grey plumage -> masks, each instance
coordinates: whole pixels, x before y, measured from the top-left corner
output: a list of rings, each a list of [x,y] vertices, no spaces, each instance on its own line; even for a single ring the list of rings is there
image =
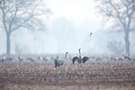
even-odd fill
[[[58,55],[56,59],[54,59],[54,63],[55,67],[56,68],[64,64],[64,61],[60,60],[59,59]]]

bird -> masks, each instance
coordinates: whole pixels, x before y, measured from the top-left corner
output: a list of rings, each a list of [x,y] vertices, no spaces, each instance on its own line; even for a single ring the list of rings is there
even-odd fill
[[[79,50],[79,57],[76,56],[72,58],[72,63],[74,64],[77,59],[78,64],[79,63],[85,63],[88,59],[89,61],[89,57],[85,56],[82,58],[81,53],[81,47]]]
[[[2,59],[2,63],[7,60],[5,59],[7,58],[5,55]]]
[[[20,62],[24,60],[23,59],[19,54],[18,58]]]
[[[65,55],[65,59],[68,60],[68,52],[66,52]]]
[[[30,57],[29,57],[26,59],[32,62],[35,62],[34,58]]]
[[[2,62],[2,64],[5,60],[5,58],[3,56],[1,59],[0,57],[0,62]]]
[[[92,35],[92,31],[90,34],[90,38]]]
[[[124,56],[124,59],[127,60],[132,60],[131,57],[127,56]]]
[[[85,56],[82,58],[83,63],[85,63],[88,59],[89,61],[89,57]]]
[[[64,64],[64,61],[60,60],[59,59],[58,55],[54,60],[54,62],[55,68],[56,68]]]
[[[73,56],[72,63],[74,64],[77,59],[78,61],[79,57],[75,56],[74,58]]]

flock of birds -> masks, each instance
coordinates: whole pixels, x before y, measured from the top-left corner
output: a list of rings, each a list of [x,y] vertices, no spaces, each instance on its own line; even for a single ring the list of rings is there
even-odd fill
[[[45,57],[39,57],[39,56],[35,59],[32,57],[24,57],[20,56],[16,57],[10,57],[2,56],[4,57],[0,57],[0,62],[3,63],[7,61],[12,61],[16,59],[17,61],[18,59],[20,63],[21,62],[25,60],[27,61],[34,62],[38,60],[48,61],[49,60]],[[86,56],[82,57],[81,54],[81,47],[79,50],[79,56],[73,56],[75,57],[71,58],[72,64],[75,64],[75,62],[81,63],[85,63],[88,59],[89,61],[89,57]],[[56,58],[51,58],[51,60],[54,60],[54,64],[55,68],[59,67],[59,66],[63,65],[65,60],[68,60],[68,52],[66,52],[65,55],[64,59],[62,60],[58,57],[60,56],[56,56]]]
[[[82,58],[81,51],[81,47],[79,50],[79,56],[75,56],[69,60],[72,60],[72,64],[75,64],[75,62],[81,63],[85,64],[83,63],[87,63],[85,62],[88,61],[91,57],[91,59],[95,59],[97,61],[101,61],[102,59],[115,60],[122,60],[120,61],[125,60],[130,60],[135,61],[135,56],[134,58],[128,57],[130,56],[116,57],[110,57],[112,58],[106,57],[93,57],[83,56]],[[65,54],[64,60],[60,60],[59,56],[56,56],[56,58],[50,58],[54,60],[54,64],[55,68],[56,68],[64,64],[64,61],[65,60],[69,59],[68,58],[68,52],[65,53]],[[32,57],[28,57],[24,58],[20,56],[16,58],[20,61],[27,60],[25,61],[35,62],[36,60]],[[6,61],[11,61],[15,59],[14,57],[8,57],[5,56],[1,58],[0,56],[0,62],[2,63]],[[49,60],[45,57],[40,57],[38,56],[37,60],[41,60],[45,61]],[[93,33],[90,33],[90,38],[92,34]]]
[[[119,56],[121,57],[114,56],[110,57],[106,56],[101,57],[91,56],[87,57],[89,56],[82,56],[81,53],[81,48],[77,51],[79,51],[79,55],[73,56],[71,59],[68,55],[68,52],[66,52],[64,58],[62,59],[63,58],[59,58],[59,56],[56,56],[54,59],[53,57],[48,59],[47,57],[41,56],[36,57],[36,58],[28,56],[29,57],[24,57],[20,56],[16,57],[8,57],[4,56],[0,57],[0,63],[3,63],[7,61],[12,61],[16,59],[16,60],[20,60],[18,61],[20,62],[24,61],[24,63],[26,59],[27,62],[34,62],[42,60],[43,61],[50,61],[50,60],[54,61],[54,64],[55,68],[56,68],[64,64],[66,62],[64,61],[69,61],[69,60],[73,63],[71,64],[80,63],[78,64],[83,63],[83,64],[85,63],[89,60],[100,61],[107,60],[112,61],[110,60],[117,61],[122,61],[127,60],[134,61],[135,63],[135,57],[125,56]]]

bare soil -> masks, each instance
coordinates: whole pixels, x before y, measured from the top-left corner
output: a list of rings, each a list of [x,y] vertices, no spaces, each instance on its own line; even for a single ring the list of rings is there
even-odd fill
[[[74,65],[70,64],[66,64],[60,67],[56,68],[54,68],[53,64],[24,63],[20,62],[21,63],[0,63],[0,90],[135,90],[135,63],[130,61],[124,62],[120,61],[116,61],[114,62],[92,63],[80,64],[76,64]]]

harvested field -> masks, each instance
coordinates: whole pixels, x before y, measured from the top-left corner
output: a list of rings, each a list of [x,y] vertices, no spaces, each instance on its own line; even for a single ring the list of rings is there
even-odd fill
[[[126,61],[122,62],[123,61],[116,61],[112,62],[92,63],[80,64],[76,64],[74,65],[70,64],[66,64],[60,67],[56,68],[54,68],[53,64],[24,63],[23,62],[17,63],[1,63],[0,66],[0,90],[74,90],[72,89],[77,90],[135,90],[135,63],[130,61]]]

